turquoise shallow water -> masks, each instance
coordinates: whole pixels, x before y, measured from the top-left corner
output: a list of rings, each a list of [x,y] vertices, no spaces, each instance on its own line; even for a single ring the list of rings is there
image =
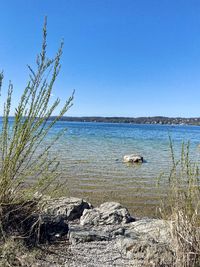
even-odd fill
[[[61,167],[63,175],[63,179],[67,179],[67,186],[69,190],[69,194],[74,196],[83,197],[96,204],[109,200],[119,201],[128,207],[132,213],[152,215],[158,202],[159,195],[162,194],[156,187],[157,177],[164,172],[163,181],[166,179],[170,171],[171,162],[169,144],[169,134],[173,140],[175,153],[178,159],[181,152],[181,142],[190,140],[191,157],[196,161],[199,161],[200,155],[200,150],[198,146],[200,143],[200,127],[192,126],[144,125],[121,124],[58,122],[51,131],[49,137],[65,127],[68,129],[67,133],[61,138],[54,148],[54,153],[56,153],[61,162]],[[138,153],[144,157],[145,163],[140,165],[123,163],[123,155],[132,153]]]

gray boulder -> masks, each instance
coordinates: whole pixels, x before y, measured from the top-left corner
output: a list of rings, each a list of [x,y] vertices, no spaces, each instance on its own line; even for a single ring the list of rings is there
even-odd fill
[[[127,209],[123,207],[120,203],[112,202],[105,202],[98,207],[93,209],[88,210],[84,210],[83,214],[80,219],[80,224],[83,225],[96,225],[94,226],[101,225],[113,225],[132,222],[134,219],[129,213]]]
[[[78,219],[82,216],[84,210],[87,209],[91,209],[92,207],[92,205],[84,200],[82,199],[71,197],[67,198],[65,197],[61,197],[59,198],[54,198],[43,200],[41,204],[40,205],[42,212],[47,214],[54,215],[65,215],[65,217],[68,221]]]
[[[143,238],[153,239],[152,238],[158,242],[165,243],[169,243],[170,241],[171,236],[170,231],[170,226],[169,222],[163,220],[157,219],[142,219],[128,225],[125,230],[125,236],[128,237],[132,238],[132,234],[134,239],[135,238],[135,234],[141,235],[139,236]]]

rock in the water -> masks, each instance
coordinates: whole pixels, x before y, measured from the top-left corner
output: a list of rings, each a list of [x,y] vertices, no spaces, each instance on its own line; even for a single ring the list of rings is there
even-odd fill
[[[143,157],[139,155],[131,154],[129,155],[125,155],[123,159],[124,159],[124,162],[135,163],[143,163]]]
[[[72,220],[79,219],[83,213],[84,210],[87,209],[91,209],[92,205],[84,200],[82,199],[71,197],[69,198],[63,197],[59,198],[55,198],[44,200],[41,206],[42,211],[47,214],[54,215],[65,215],[65,217],[68,221]]]
[[[88,210],[84,210],[83,214],[80,219],[80,224],[83,225],[106,225],[115,224],[128,223],[134,221],[133,217],[131,217],[131,216],[126,208],[122,207],[121,204],[114,202],[106,202],[96,208]]]

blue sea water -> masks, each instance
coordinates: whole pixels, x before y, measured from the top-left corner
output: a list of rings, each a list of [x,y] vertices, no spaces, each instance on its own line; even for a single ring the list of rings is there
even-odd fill
[[[175,155],[177,159],[180,159],[181,149],[182,142],[190,141],[190,153],[191,157],[195,162],[199,162],[200,156],[200,127],[196,126],[176,125],[137,125],[133,124],[73,122],[59,121],[53,127],[50,131],[47,137],[47,141],[60,131],[67,128],[66,132],[57,142],[53,147],[51,153],[56,156],[60,162],[61,179],[67,182],[65,186],[70,196],[75,196],[84,198],[95,205],[99,204],[105,201],[116,201],[120,202],[127,207],[133,214],[150,216],[155,213],[155,207],[159,204],[160,196],[164,195],[166,190],[166,185],[165,180],[168,178],[172,164],[169,143],[169,135],[173,141]],[[145,162],[142,164],[129,164],[123,163],[123,156],[127,154],[139,154],[144,157]],[[157,189],[157,181],[162,173],[161,187]]]
[[[63,175],[63,179],[67,179],[67,186],[69,190],[69,194],[74,196],[83,197],[95,204],[107,201],[115,200],[120,202],[126,206],[133,212],[140,214],[144,209],[146,214],[158,204],[159,198],[161,191],[156,186],[159,177],[163,172],[162,179],[167,179],[171,168],[171,156],[169,144],[169,135],[173,141],[175,155],[177,159],[180,159],[181,149],[182,142],[190,141],[191,158],[197,162],[200,160],[200,127],[196,126],[152,125],[144,125],[124,124],[73,122],[58,122],[50,132],[51,135],[66,127],[68,131],[59,141],[56,145],[54,150],[60,160]],[[123,163],[123,156],[126,154],[135,154],[135,153],[143,156],[146,162],[142,164],[127,164]]]

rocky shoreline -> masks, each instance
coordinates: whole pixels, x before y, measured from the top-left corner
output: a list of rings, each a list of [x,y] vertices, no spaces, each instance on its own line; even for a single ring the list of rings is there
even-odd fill
[[[138,267],[149,266],[173,266],[174,252],[170,232],[171,227],[169,222],[163,220],[146,218],[139,219],[131,216],[127,209],[119,203],[113,202],[106,202],[95,208],[89,203],[81,199],[75,198],[67,198],[63,197],[61,198],[44,200],[39,204],[43,215],[57,218],[57,222],[52,229],[47,229],[52,239],[48,244],[41,244],[41,247],[45,248],[52,253],[45,253],[45,257],[38,259],[34,266],[66,267],[70,266],[79,267],[104,267],[117,266],[121,267],[126,266]],[[63,225],[63,218],[65,223]]]

